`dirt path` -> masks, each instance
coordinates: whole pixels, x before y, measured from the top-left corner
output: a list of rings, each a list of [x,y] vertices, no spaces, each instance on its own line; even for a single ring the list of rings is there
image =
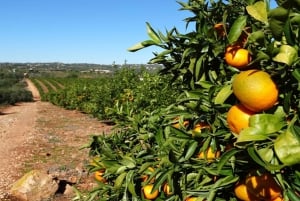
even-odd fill
[[[0,201],[7,195],[12,184],[26,172],[33,169],[48,169],[54,166],[68,168],[75,168],[83,165],[87,158],[87,150],[79,150],[79,147],[89,142],[89,138],[91,134],[99,134],[108,133],[111,127],[101,123],[96,119],[76,111],[72,111],[63,109],[46,102],[41,102],[39,95],[37,90],[31,82],[27,79],[28,89],[32,91],[35,101],[28,103],[20,103],[15,106],[8,107],[1,110],[0,121]]]

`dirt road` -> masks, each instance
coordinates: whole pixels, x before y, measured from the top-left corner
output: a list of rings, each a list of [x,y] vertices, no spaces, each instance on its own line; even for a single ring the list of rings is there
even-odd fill
[[[87,158],[87,150],[79,150],[79,147],[89,142],[90,134],[101,134],[109,132],[111,127],[101,123],[96,119],[76,111],[72,111],[63,109],[46,102],[41,102],[38,91],[31,82],[27,80],[29,90],[32,91],[35,101],[27,103],[20,103],[16,105],[1,109],[0,122],[0,200],[7,194],[12,184],[26,172],[33,169],[47,169],[56,166],[74,168],[79,165],[82,165]]]

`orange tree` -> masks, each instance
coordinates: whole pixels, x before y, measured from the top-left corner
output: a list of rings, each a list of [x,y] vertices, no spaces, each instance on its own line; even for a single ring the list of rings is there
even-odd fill
[[[185,2],[179,2],[181,10],[190,11],[193,15],[186,19],[187,26],[195,26],[192,31],[182,35],[175,27],[165,33],[155,30],[147,23],[147,31],[150,38],[133,46],[129,50],[133,52],[153,45],[162,49],[161,53],[154,53],[154,57],[148,62],[164,65],[161,73],[172,75],[175,80],[181,83],[182,93],[170,106],[139,115],[128,125],[116,131],[109,136],[93,136],[91,143],[87,145],[95,162],[90,167],[91,173],[101,169],[106,169],[103,177],[107,180],[84,196],[79,193],[77,199],[94,200],[177,200],[267,200],[299,200],[300,182],[300,132],[298,112],[299,108],[299,86],[300,76],[298,55],[299,47],[300,1],[296,0],[277,1],[277,7],[270,9],[269,1],[245,0],[214,1],[196,0],[189,0]],[[249,123],[237,132],[230,130],[227,120],[227,112],[232,106],[240,104],[250,110]],[[238,87],[238,92],[232,87],[240,73],[247,74],[247,88]],[[151,196],[145,195],[142,189],[151,183]],[[240,90],[252,100],[246,104],[244,98],[239,95]],[[243,62],[235,61],[234,56],[247,57]],[[232,57],[229,62],[224,58],[228,50]],[[275,85],[271,91],[266,90],[256,91],[255,88],[269,88]],[[164,193],[163,186],[169,187],[168,193]],[[268,105],[265,107],[252,107],[256,105]],[[257,83],[262,83],[265,87],[258,86]],[[273,93],[270,97],[265,93]],[[149,166],[153,170],[148,172]],[[258,96],[264,96],[262,100]],[[199,125],[203,125],[199,130]]]

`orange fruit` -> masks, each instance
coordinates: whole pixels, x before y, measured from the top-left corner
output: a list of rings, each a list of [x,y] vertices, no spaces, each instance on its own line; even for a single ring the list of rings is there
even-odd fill
[[[185,127],[189,125],[189,121],[188,120],[184,120],[183,123],[179,122],[179,121],[179,117],[178,117],[174,119],[174,121],[178,121],[177,123],[172,124],[173,127],[179,129],[183,127]]]
[[[234,190],[234,192],[236,197],[243,201],[259,201],[260,199],[254,194],[248,191],[247,187],[244,182],[239,182],[235,185]]]
[[[233,81],[232,85],[234,94],[241,103],[243,105],[250,110],[256,112],[260,112],[269,109],[274,106],[278,99],[278,90],[276,85],[274,81],[272,80],[270,75],[266,72],[260,70],[256,70],[252,69],[253,70],[249,70],[243,71],[236,75]]]
[[[146,182],[148,179],[150,174],[154,172],[155,171],[154,168],[150,167],[149,166],[145,172],[147,174],[142,175],[141,178],[143,182]],[[156,178],[152,178],[150,182],[150,183],[154,183],[155,179]]]
[[[240,133],[242,129],[247,128],[249,125],[249,117],[256,113],[246,108],[242,105],[240,104],[236,104],[238,105],[233,105],[229,110],[227,114],[227,122],[230,130],[234,133],[238,134]]]
[[[230,46],[226,48],[225,56],[225,60],[227,64],[234,67],[239,69],[243,69],[247,67],[247,66],[251,61],[252,60],[250,52],[246,49],[242,48],[239,46]]]
[[[245,180],[239,181],[236,185],[234,189],[234,192],[237,198],[244,201],[256,201],[265,200],[272,201],[276,200],[277,201],[281,201],[281,199],[282,191],[280,187],[276,182],[272,175],[268,173],[263,173],[265,174],[257,175],[259,174],[253,175],[248,175]]]
[[[172,193],[170,189],[170,185],[169,187],[168,183],[165,183],[163,186],[163,191],[166,195],[170,196],[168,195],[172,195]]]
[[[251,175],[246,178],[245,183],[249,192],[252,192],[259,196],[261,198],[267,200],[272,200],[276,198],[281,196],[282,192],[282,191],[280,187],[277,183],[276,181],[271,174],[267,173],[263,173],[265,174],[257,175]]]
[[[207,128],[209,129],[211,127],[206,123],[199,123],[195,125],[193,129],[194,132],[201,133],[201,130]]]
[[[213,151],[211,147],[209,147],[205,152],[205,154],[203,151],[199,152],[198,156],[196,156],[200,159],[207,159],[209,161],[213,161],[215,159],[220,157],[220,151],[218,150],[214,152]]]
[[[197,199],[197,197],[189,197],[184,200],[186,201],[196,201]]]
[[[218,23],[214,25],[214,28],[217,33],[218,36],[223,37],[226,35],[225,30],[224,24],[222,23]]]
[[[280,197],[275,197],[277,198],[270,200],[273,201],[284,201],[284,198]]]
[[[146,199],[152,200],[158,197],[159,192],[158,189],[152,192],[152,190],[154,186],[153,184],[148,184],[146,185],[142,188],[144,196]]]
[[[103,169],[95,171],[94,176],[95,179],[100,182],[104,183],[108,182],[107,181],[103,176],[105,172],[105,169]]]

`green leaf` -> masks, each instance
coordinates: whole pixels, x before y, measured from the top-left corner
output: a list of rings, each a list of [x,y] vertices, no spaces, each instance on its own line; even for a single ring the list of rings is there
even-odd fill
[[[282,7],[278,7],[271,10],[270,9],[269,16],[269,26],[273,35],[276,40],[281,41],[283,34],[284,27],[288,18],[288,13],[290,12],[286,9]]]
[[[219,91],[215,97],[214,103],[217,104],[223,104],[226,100],[232,93],[232,86],[230,85],[224,85],[220,91]]]
[[[233,156],[239,152],[241,151],[237,149],[232,149],[222,154],[220,160],[218,161],[217,168],[218,172],[220,172],[224,166],[224,165],[228,163],[228,162]]]
[[[278,136],[274,143],[274,148],[275,152],[279,159],[282,163],[289,166],[297,164],[300,164],[300,139],[291,131],[293,130],[288,129],[287,131],[283,133]]]
[[[250,127],[254,127],[262,131],[263,133],[268,134],[274,133],[280,130],[285,125],[284,116],[282,116],[278,114],[254,114],[256,115],[252,115],[249,119],[249,125]]]
[[[196,149],[197,149],[198,145],[198,142],[193,140],[189,145],[188,143],[188,148],[185,154],[185,160],[187,160],[194,154]]]
[[[207,55],[206,54],[202,54],[204,55],[201,55],[200,59],[199,57],[196,63],[194,72],[195,80],[198,81],[202,76],[202,74],[200,74],[201,70],[201,69],[203,65],[202,65],[204,60]]]
[[[296,192],[292,189],[288,188],[287,191],[287,193],[286,193],[288,197],[291,201],[299,201],[299,195],[295,193]]]
[[[247,148],[248,153],[253,160],[259,165],[265,168],[270,171],[273,171],[282,169],[285,166],[283,165],[274,165],[270,163],[266,162],[268,161],[263,161],[258,154],[254,146],[252,146]]]
[[[247,20],[247,16],[241,16],[237,18],[230,29],[228,36],[229,43],[232,44],[237,41],[246,25]]]
[[[249,127],[242,130],[238,136],[236,143],[237,146],[243,146],[243,142],[248,142],[259,141],[268,139],[270,134],[274,133],[280,130],[285,124],[283,116],[279,114],[254,114],[256,115],[252,115],[249,119]]]
[[[235,146],[243,146],[243,142],[248,142],[259,141],[266,140],[268,137],[265,133],[261,131],[261,130],[254,127],[249,127],[244,129],[243,129],[238,136],[237,140],[235,144],[237,145]]]
[[[136,197],[137,195],[135,191],[134,181],[133,180],[134,170],[131,170],[127,173],[126,178],[126,187],[127,187],[129,192],[134,196]]]
[[[157,44],[161,43],[161,41],[158,34],[157,34],[148,22],[146,22],[146,25],[148,36]]]
[[[144,48],[152,45],[156,45],[156,43],[152,40],[145,40],[147,41],[140,42],[129,48],[127,50],[131,52],[134,52]]]
[[[172,169],[167,170],[163,171],[160,175],[156,180],[154,186],[152,190],[152,192],[160,188],[167,179],[169,176],[169,178],[173,175],[171,174],[175,171]]]
[[[284,63],[290,66],[296,61],[298,57],[297,50],[293,47],[289,45],[283,45],[279,47],[279,52],[274,58],[273,56],[273,60],[277,62]]]
[[[300,69],[295,69],[292,73],[293,77],[296,79],[297,79],[298,82],[300,82]]]
[[[257,149],[257,152],[260,157],[263,161],[270,162],[272,161],[270,160],[272,160],[274,156],[274,152],[272,148],[268,147],[264,147],[264,148]]]
[[[248,43],[261,44],[263,45],[264,44],[265,34],[262,30],[258,30],[258,31],[253,32],[249,35],[248,39]]]
[[[118,176],[115,181],[114,187],[117,189],[119,189],[122,185],[125,178],[127,174],[127,172],[124,172]]]
[[[134,168],[136,166],[135,161],[134,159],[128,156],[123,156],[123,160],[122,158],[121,163],[122,164],[128,168]]]
[[[254,4],[255,5],[250,5],[246,7],[246,9],[249,15],[250,15],[257,20],[263,22],[264,24],[268,24],[268,20],[267,11],[266,3],[263,1],[259,1]]]
[[[296,25],[298,25],[299,27],[300,23],[300,14],[298,13],[292,13],[291,15],[291,19],[290,20],[291,24]]]

